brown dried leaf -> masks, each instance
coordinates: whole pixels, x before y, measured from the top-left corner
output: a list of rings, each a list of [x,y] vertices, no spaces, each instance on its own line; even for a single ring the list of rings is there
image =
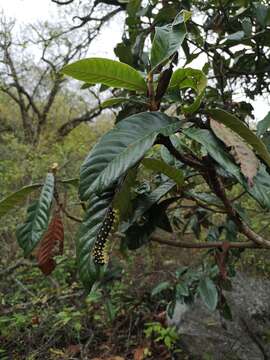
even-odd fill
[[[236,162],[236,163],[240,165],[241,171],[248,181],[249,186],[253,186],[253,178],[256,176],[259,165],[259,162],[256,156],[252,150],[240,136],[224,125],[210,118],[210,125],[212,130],[217,137],[227,146],[231,148],[230,151]]]
[[[143,347],[139,348],[137,348],[134,353],[134,360],[143,360],[144,358],[144,354],[145,348]]]
[[[54,256],[63,254],[64,236],[64,229],[60,212],[59,208],[55,213],[50,223],[47,231],[41,241],[37,256],[38,265],[41,270],[45,275],[49,275],[55,268],[56,264],[54,260]]]

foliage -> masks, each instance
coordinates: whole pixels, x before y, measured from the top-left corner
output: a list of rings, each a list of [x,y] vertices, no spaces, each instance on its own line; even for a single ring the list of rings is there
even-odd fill
[[[169,280],[165,279],[153,289],[150,302],[158,298],[163,307],[165,298],[167,315],[172,317],[176,302],[190,304],[199,296],[210,312],[218,309],[223,317],[232,318],[224,293],[237,269],[237,263],[245,251],[269,250],[270,245],[265,228],[260,228],[260,220],[268,221],[270,202],[270,155],[268,149],[268,116],[258,123],[257,134],[250,120],[253,116],[249,100],[269,89],[268,68],[269,7],[262,2],[222,2],[181,1],[172,1],[161,8],[158,0],[146,5],[140,1],[122,3],[115,1],[119,11],[126,10],[126,19],[122,43],[117,45],[115,52],[120,61],[100,58],[81,59],[63,66],[61,73],[84,82],[82,88],[99,87],[100,92],[109,87],[112,95],[100,108],[118,110],[115,125],[102,136],[90,150],[80,168],[78,181],[77,151],[84,156],[90,147],[86,128],[68,145],[61,146],[56,143],[45,161],[43,172],[56,160],[61,166],[48,175],[35,202],[27,196],[35,186],[23,184],[23,188],[5,196],[1,203],[0,214],[5,215],[25,199],[28,206],[27,218],[17,231],[19,244],[28,256],[37,251],[37,244],[50,238],[51,230],[48,226],[53,208],[61,210],[66,227],[70,219],[77,222],[75,241],[78,274],[87,292],[94,320],[105,319],[94,311],[95,305],[100,303],[108,322],[112,324],[136,306],[128,291],[116,282],[124,275],[116,259],[130,261],[132,249],[137,256],[147,257],[147,249],[157,243],[180,249],[208,249],[196,265],[190,264],[175,271]],[[146,330],[146,337],[153,336],[171,351],[177,340],[176,331],[151,320]],[[56,327],[69,327],[77,334],[82,334],[81,315],[72,307],[67,307],[57,315]],[[71,171],[63,171],[56,152],[63,162],[66,146],[70,151],[70,159],[76,162]],[[207,62],[201,70],[192,67],[192,62],[202,54],[207,55]],[[240,86],[245,95],[245,101],[235,103],[234,94]],[[29,169],[29,179],[37,181],[35,167],[33,172]],[[126,308],[123,302],[117,304],[119,294],[127,300]],[[52,144],[55,138],[50,133],[45,145]],[[19,327],[27,320],[20,318],[15,320]],[[56,261],[51,250],[47,260]],[[74,206],[67,206],[67,200],[71,198]],[[234,51],[235,45],[241,45],[240,50]],[[201,24],[200,15],[206,18]],[[183,51],[185,62],[181,61]],[[31,149],[31,157],[36,156]],[[78,199],[74,190],[78,190]],[[53,274],[57,274],[57,265]]]

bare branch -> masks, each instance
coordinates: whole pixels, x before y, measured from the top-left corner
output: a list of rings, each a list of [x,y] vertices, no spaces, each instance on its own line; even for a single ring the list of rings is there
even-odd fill
[[[67,136],[71,131],[82,123],[85,122],[89,122],[96,118],[97,116],[101,114],[102,110],[99,106],[87,112],[86,113],[79,117],[74,118],[62,125],[58,130],[58,135],[61,137]]]

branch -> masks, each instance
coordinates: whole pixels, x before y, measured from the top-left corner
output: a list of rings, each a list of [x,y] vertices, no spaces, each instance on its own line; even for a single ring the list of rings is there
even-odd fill
[[[237,212],[232,205],[226,194],[225,188],[221,178],[217,175],[215,170],[212,165],[208,163],[205,168],[207,169],[207,173],[205,177],[206,181],[216,194],[222,201],[228,213],[234,221],[238,227],[239,231],[246,236],[246,237],[260,246],[264,246],[266,248],[270,248],[270,241],[263,238],[263,237],[256,233],[242,220]]]
[[[72,220],[76,222],[82,223],[83,221],[83,219],[81,218],[75,217],[77,216],[72,215],[63,207],[62,206],[62,210],[67,217]]]
[[[166,245],[175,247],[180,248],[201,249],[222,248],[223,248],[224,244],[225,243],[221,241],[217,242],[202,242],[198,243],[187,241],[174,241],[172,240],[174,236],[174,235],[171,236],[171,240],[169,239],[164,239],[160,236],[156,235],[152,235],[150,238],[151,241]],[[240,248],[244,249],[251,248],[256,248],[260,249],[264,248],[253,243],[255,242],[249,241],[251,242],[230,242],[229,245],[230,248]]]
[[[89,122],[91,121],[99,115],[100,115],[103,109],[99,108],[101,107],[96,107],[79,117],[77,117],[63,124],[57,131],[59,136],[62,137],[66,136],[75,128],[83,122]]]
[[[180,161],[192,167],[200,170],[206,181],[216,194],[222,201],[227,212],[234,221],[238,227],[239,231],[256,244],[265,248],[270,248],[270,241],[265,239],[261,236],[253,231],[245,222],[243,222],[239,215],[232,205],[230,200],[227,198],[223,182],[218,176],[215,169],[210,161],[204,161],[204,163],[192,155],[186,154],[182,154],[174,147],[169,138],[164,136],[160,136],[158,142],[164,145],[175,158]]]
[[[190,154],[183,154],[178,151],[174,146],[169,138],[162,135],[160,135],[157,142],[160,144],[164,145],[171,154],[178,160],[185,164],[197,169],[205,171],[205,166],[199,159],[194,156]]]

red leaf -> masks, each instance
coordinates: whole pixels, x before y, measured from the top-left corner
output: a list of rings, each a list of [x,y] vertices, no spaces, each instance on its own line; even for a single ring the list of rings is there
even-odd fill
[[[55,213],[50,223],[47,231],[41,241],[39,249],[37,255],[38,266],[45,275],[49,275],[55,269],[56,265],[54,260],[54,256],[63,254],[64,236],[64,229],[60,212],[59,208]]]

